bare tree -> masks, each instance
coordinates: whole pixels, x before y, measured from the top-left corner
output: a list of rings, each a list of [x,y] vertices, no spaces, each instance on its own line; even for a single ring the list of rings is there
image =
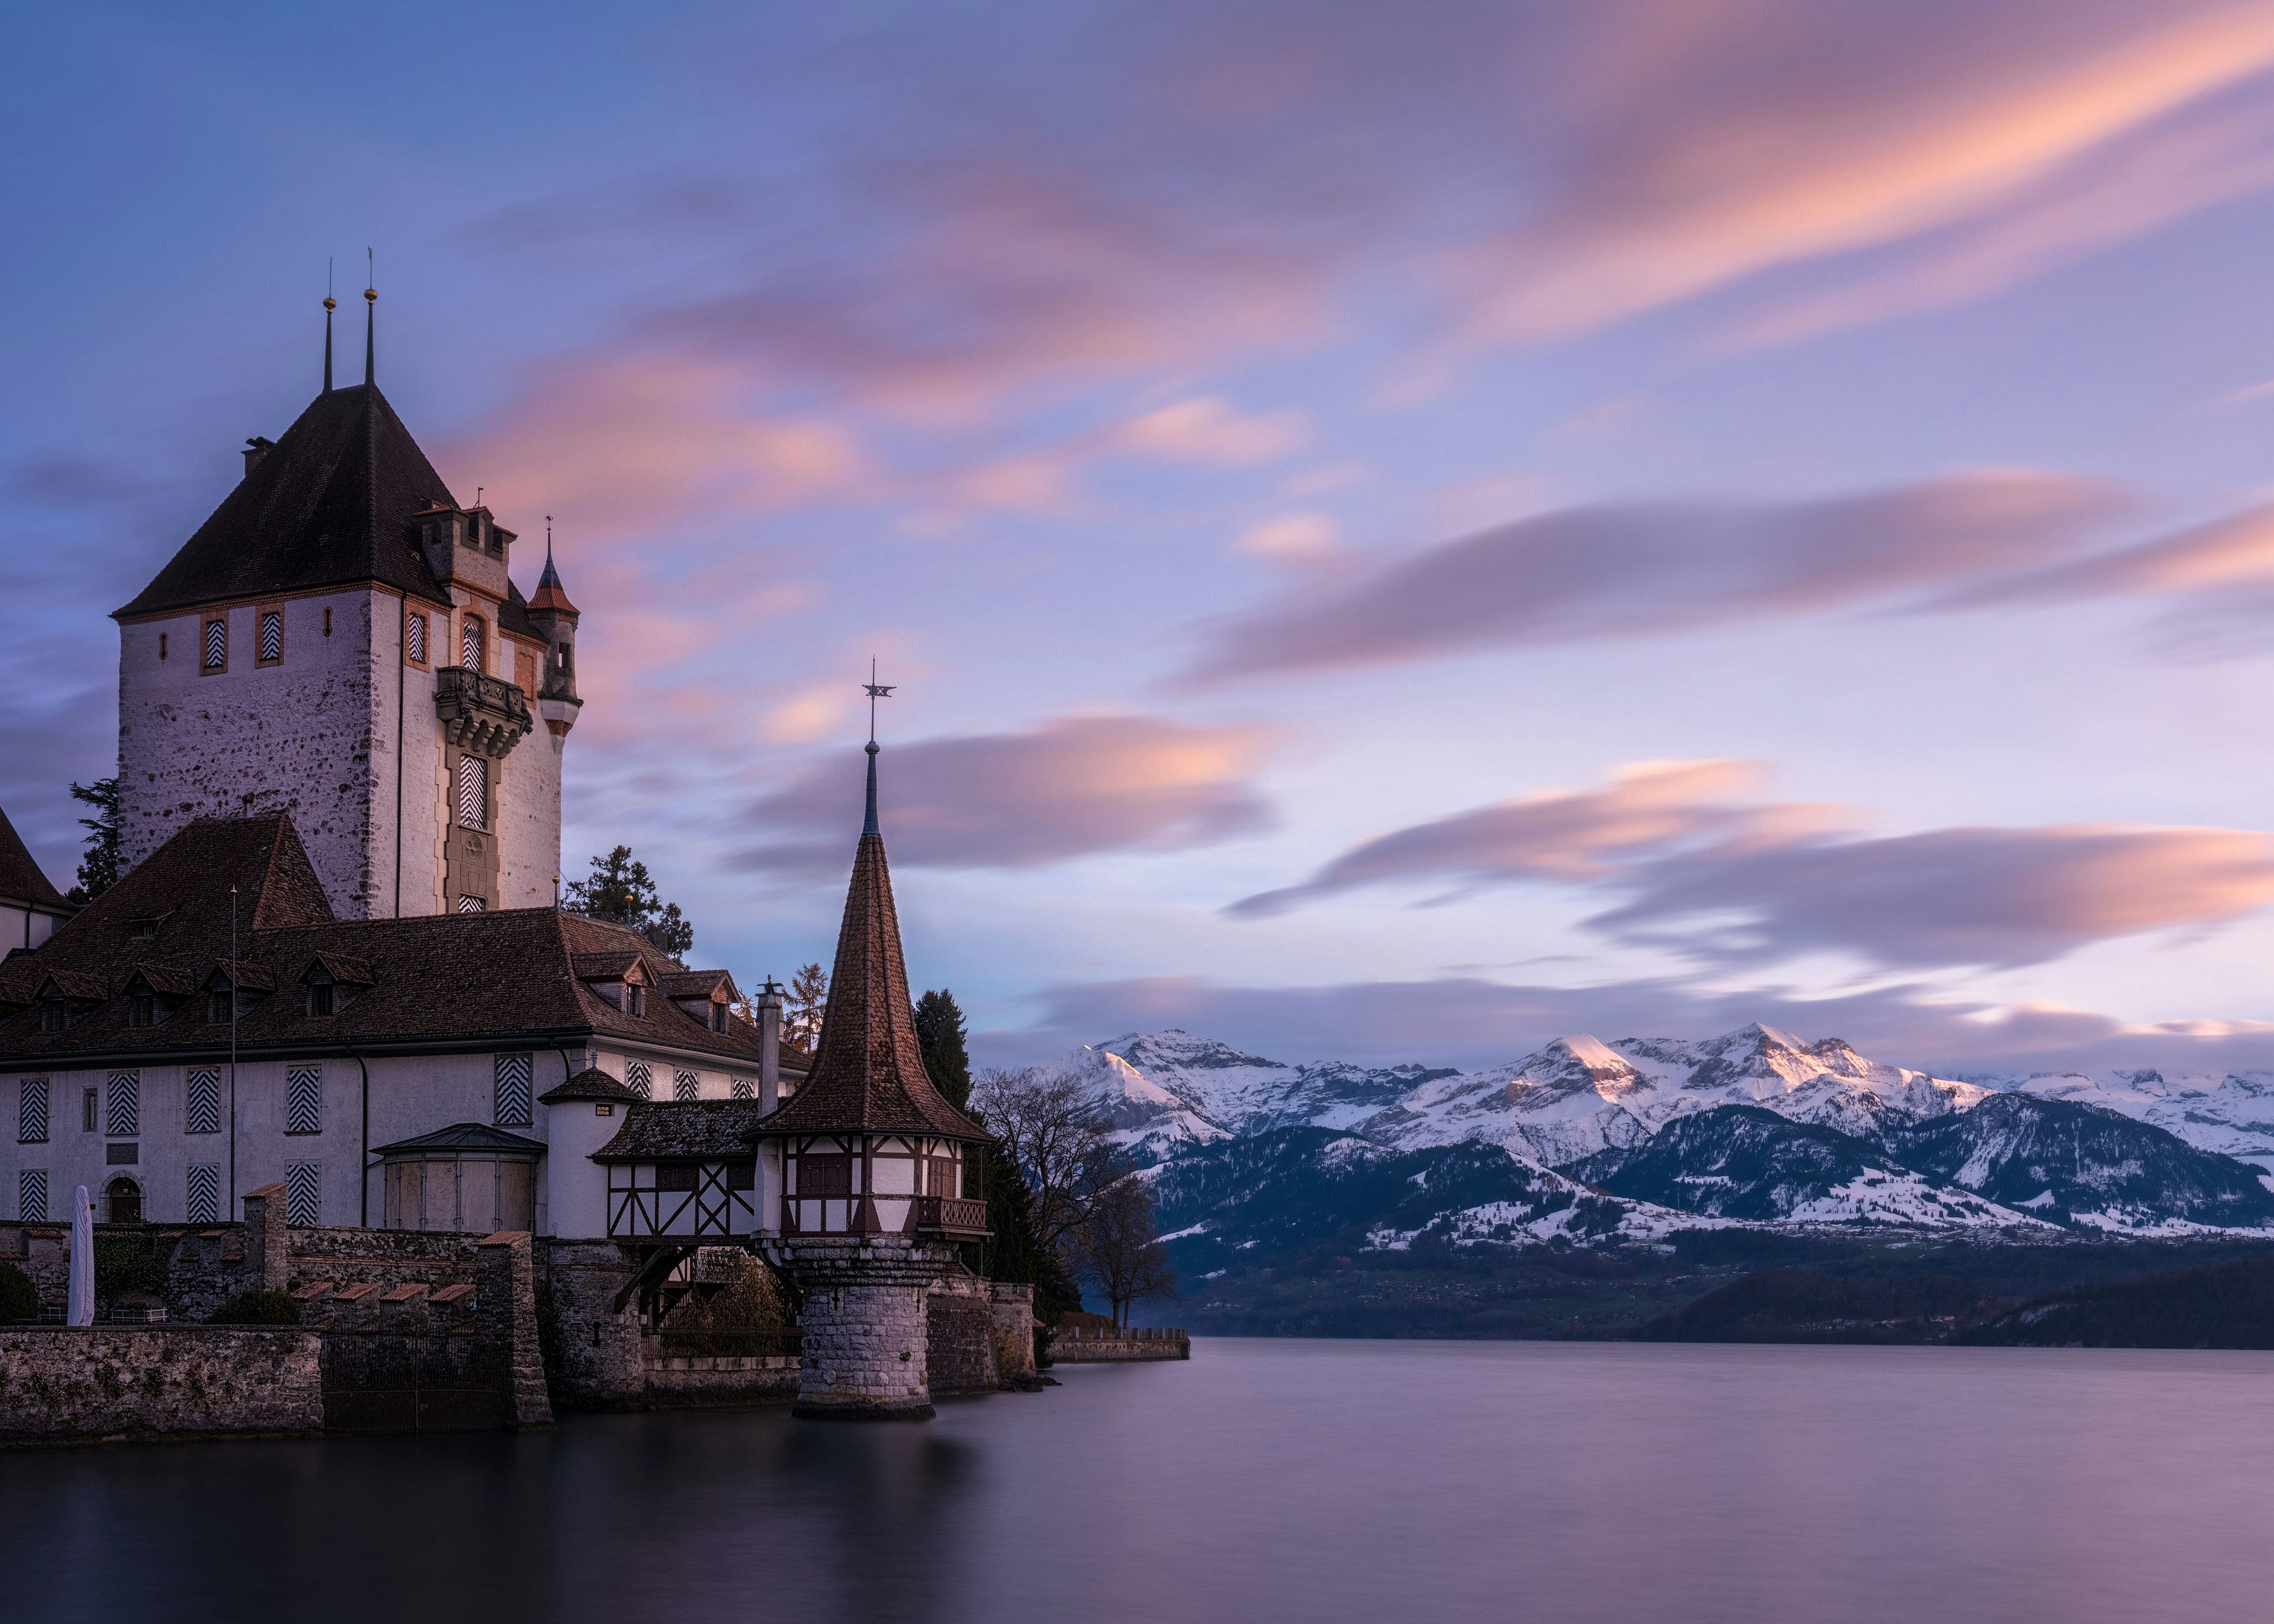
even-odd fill
[[[1148,1180],[1131,1171],[1111,1180],[1098,1191],[1074,1239],[1077,1275],[1108,1300],[1116,1328],[1126,1327],[1132,1304],[1174,1296],[1177,1278],[1159,1239],[1155,1221],[1156,1199]]]
[[[974,1085],[970,1102],[985,1124],[1003,1139],[1033,1190],[1035,1229],[1038,1242],[1072,1260],[1072,1238],[1085,1221],[1099,1193],[1124,1170],[1091,1091],[1075,1078],[1048,1075],[1035,1069],[1015,1071],[991,1069],[982,1072]]]

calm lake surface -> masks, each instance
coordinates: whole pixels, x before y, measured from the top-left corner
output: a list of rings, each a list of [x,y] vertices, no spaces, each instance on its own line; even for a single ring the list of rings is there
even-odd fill
[[[801,1423],[777,1410],[571,1418],[550,1434],[0,1453],[0,1563],[11,1620],[504,1619],[1240,1620],[2182,1620],[2263,1617],[2274,1605],[2274,1354],[1201,1340],[1191,1364],[1060,1368],[1061,1388],[948,1403],[929,1426]]]

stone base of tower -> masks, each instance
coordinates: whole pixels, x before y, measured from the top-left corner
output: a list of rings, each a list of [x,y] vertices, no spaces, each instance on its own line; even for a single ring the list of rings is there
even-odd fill
[[[897,1236],[787,1238],[768,1245],[769,1256],[802,1289],[801,1386],[791,1413],[800,1417],[838,1419],[928,1419],[933,1416],[928,1370],[928,1297],[932,1285],[953,1268],[957,1256],[953,1246]]]

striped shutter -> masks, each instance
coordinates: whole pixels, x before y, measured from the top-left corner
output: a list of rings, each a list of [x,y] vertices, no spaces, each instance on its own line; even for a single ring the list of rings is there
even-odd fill
[[[533,1112],[531,1057],[527,1054],[499,1055],[495,1060],[494,1122],[500,1126],[525,1126],[531,1124]]]
[[[19,1132],[18,1143],[46,1143],[49,1137],[49,1086],[47,1079],[24,1079],[19,1085]]]
[[[199,1163],[189,1166],[187,1176],[187,1222],[193,1223],[213,1223],[221,1221],[221,1170],[218,1163]]]
[[[186,1132],[192,1134],[218,1133],[221,1130],[220,1072],[210,1069],[192,1069],[186,1074],[184,1121]]]
[[[319,1224],[321,1218],[320,1164],[312,1162],[297,1162],[287,1165],[286,1221],[288,1225],[312,1226]]]
[[[264,611],[260,616],[257,658],[264,663],[282,660],[282,617],[281,611]]]
[[[215,619],[205,623],[203,664],[206,669],[216,671],[226,667],[227,635],[226,621]]]
[[[479,897],[462,894],[456,906],[456,912],[462,914],[477,914],[486,911],[486,900]]]
[[[692,1101],[699,1098],[699,1073],[691,1071],[675,1070],[674,1079],[673,1098],[677,1101]]]
[[[641,1097],[646,1099],[652,1097],[652,1078],[651,1067],[647,1062],[636,1058],[626,1060],[626,1084]]]
[[[285,1132],[289,1134],[314,1134],[321,1132],[321,1070],[320,1065],[291,1068],[287,1074]]]
[[[135,1137],[139,1135],[139,1073],[131,1071],[111,1073],[108,1080],[108,1108],[105,1119],[107,1135],[113,1137]]]
[[[736,1100],[748,1101],[755,1098],[753,1084],[750,1079],[741,1077],[734,1077],[730,1079],[730,1095]]]
[[[426,616],[418,613],[411,613],[406,616],[406,656],[410,662],[424,665],[427,658],[426,645],[428,623]]]
[[[484,629],[481,620],[469,617],[462,622],[462,665],[470,671],[478,672],[483,669]]]
[[[486,828],[487,759],[470,754],[460,756],[457,778],[457,815],[460,826],[478,831]]]
[[[48,1218],[48,1174],[44,1169],[26,1169],[19,1171],[19,1222],[45,1222]]]

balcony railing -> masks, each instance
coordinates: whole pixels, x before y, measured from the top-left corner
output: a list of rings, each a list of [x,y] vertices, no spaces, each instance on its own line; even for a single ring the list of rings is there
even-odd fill
[[[445,722],[450,743],[459,748],[501,759],[535,726],[523,690],[514,682],[459,666],[447,666],[437,669],[435,701],[438,717]]]
[[[915,1227],[918,1230],[979,1237],[990,1234],[987,1225],[987,1205],[985,1200],[962,1198],[925,1197],[916,1199]]]

